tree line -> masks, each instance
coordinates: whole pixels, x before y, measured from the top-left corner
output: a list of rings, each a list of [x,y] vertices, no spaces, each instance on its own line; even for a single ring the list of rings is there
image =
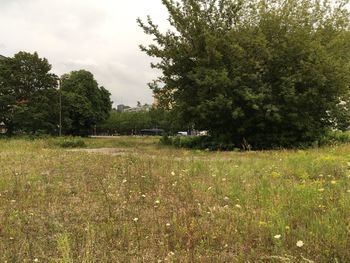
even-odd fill
[[[276,147],[293,147],[301,144],[308,145],[318,141],[330,128],[345,129],[349,127],[350,55],[350,16],[347,7],[348,1],[304,0],[178,0],[161,0],[169,14],[170,30],[163,33],[150,17],[145,21],[138,19],[138,23],[145,33],[153,37],[154,43],[148,46],[141,45],[141,50],[157,60],[151,66],[162,71],[162,76],[149,84],[162,107],[171,111],[178,122],[192,124],[197,130],[208,130],[213,140],[236,146],[247,145],[257,149]]]
[[[121,112],[114,109],[110,112],[110,116],[105,121],[98,125],[96,130],[97,134],[106,135],[136,135],[140,134],[141,130],[146,129],[160,129],[164,130],[168,134],[176,134],[178,131],[183,130],[187,131],[190,127],[185,126],[187,125],[182,125],[178,122],[174,121],[174,119],[171,112],[168,111],[161,108],[153,107],[147,111],[128,112],[128,111]]]
[[[38,53],[19,52],[12,57],[0,59],[0,123],[6,127],[6,132],[8,135],[21,134],[45,134],[58,135],[61,127],[62,134],[67,135],[78,135],[85,136],[92,132],[94,127],[108,118],[112,103],[110,99],[110,94],[108,90],[99,86],[92,73],[85,70],[73,71],[60,77],[50,72],[52,68],[47,59],[39,57]]]

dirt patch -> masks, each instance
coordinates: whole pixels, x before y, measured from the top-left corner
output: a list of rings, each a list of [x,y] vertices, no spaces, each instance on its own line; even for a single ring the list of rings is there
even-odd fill
[[[94,148],[90,149],[73,149],[69,151],[80,152],[95,153],[102,154],[106,154],[116,156],[120,156],[133,153],[132,151],[128,149],[118,148]]]

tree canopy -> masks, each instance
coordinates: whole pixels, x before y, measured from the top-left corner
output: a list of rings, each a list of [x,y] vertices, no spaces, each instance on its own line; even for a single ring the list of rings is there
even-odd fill
[[[350,50],[349,13],[346,7],[347,1],[338,1],[334,3],[324,0],[249,0],[245,1],[237,0],[161,0],[168,11],[171,29],[163,34],[149,16],[147,22],[137,21],[146,33],[154,37],[154,43],[140,48],[149,55],[158,59],[152,66],[162,71],[162,76],[150,84],[161,105],[167,105],[182,122],[191,123],[198,129],[208,130],[213,137],[238,146],[249,144],[255,148],[288,147],[315,142],[338,120],[340,105],[348,99],[350,78]]]
[[[74,71],[69,74],[63,75],[61,79],[63,118],[63,129],[65,134],[84,135],[91,133],[94,127],[108,118],[112,103],[110,99],[110,92],[103,87],[99,87],[97,82],[91,72],[84,70],[77,71]]]
[[[57,76],[51,73],[50,74],[51,66],[45,58],[40,58],[37,53],[18,52],[13,58],[7,58],[0,60],[0,122],[4,122],[10,133],[17,132],[21,132],[32,133],[33,131],[45,133],[53,133],[57,128],[58,110],[57,106],[58,98],[56,90],[57,82]]]
[[[99,87],[92,73],[84,70],[76,71],[64,75],[61,80],[61,92],[58,88],[58,82],[59,78],[51,72],[51,66],[45,58],[40,58],[37,53],[19,52],[11,58],[0,57],[0,123],[4,123],[7,129],[8,135],[17,134],[48,134],[57,135],[59,127],[60,102],[59,104],[60,93],[62,96],[62,108],[63,126],[65,134],[74,135],[86,135],[92,132],[94,126],[108,118],[111,107],[110,92],[103,87]]]

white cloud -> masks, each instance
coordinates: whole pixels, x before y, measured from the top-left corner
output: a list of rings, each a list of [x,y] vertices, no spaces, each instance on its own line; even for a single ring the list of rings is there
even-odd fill
[[[100,85],[104,86],[111,91],[115,104],[122,103],[134,105],[138,100],[144,102],[152,102],[152,94],[146,84],[158,75],[149,65],[151,60],[137,48],[139,44],[150,42],[150,38],[143,33],[136,23],[136,17],[146,18],[147,15],[151,15],[155,22],[166,28],[166,11],[159,0],[131,0],[127,1],[103,0],[0,0],[0,30],[2,38],[0,44],[0,54],[11,56],[21,50],[32,52],[37,51],[41,57],[46,57],[53,66],[53,70],[57,75],[84,68],[91,71],[95,76]]]

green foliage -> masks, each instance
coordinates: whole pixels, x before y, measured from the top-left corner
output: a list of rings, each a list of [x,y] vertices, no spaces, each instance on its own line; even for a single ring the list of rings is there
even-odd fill
[[[208,136],[177,136],[175,137],[163,136],[160,141],[160,143],[166,145],[171,145],[180,148],[198,149],[202,150],[217,151],[230,151],[240,148],[232,144],[228,144],[227,141],[221,141],[218,139],[214,140],[212,137]]]
[[[329,131],[320,139],[319,144],[320,145],[333,145],[345,143],[350,143],[350,132],[336,131]]]
[[[335,4],[319,0],[313,1],[251,0],[247,1],[209,0],[196,1],[190,0],[182,0],[178,2],[162,0],[167,9],[172,30],[162,33],[149,17],[147,23],[137,20],[145,33],[153,36],[155,40],[154,44],[140,47],[146,54],[161,60],[151,65],[163,72],[163,76],[150,85],[161,105],[170,108],[180,120],[201,130],[208,130],[215,140],[219,138],[227,143],[239,146],[248,144],[255,148],[292,147],[302,145],[310,145],[321,138],[334,123],[340,124],[340,114],[334,114],[340,102],[345,100],[349,92],[350,74],[350,50],[349,13],[345,7],[346,1],[339,1]]]
[[[62,94],[63,130],[65,134],[76,135],[88,135],[96,125],[102,122],[108,118],[112,103],[110,99],[110,93],[103,87],[99,87],[97,82],[94,78],[93,74],[85,70],[78,71],[74,71],[69,74],[62,76],[61,84]]]
[[[85,141],[82,138],[78,137],[66,136],[68,137],[59,137],[55,139],[51,142],[54,146],[57,146],[61,148],[82,148],[86,147]]]
[[[57,129],[58,111],[58,99],[56,87],[57,85],[57,77],[50,73],[51,66],[45,58],[39,58],[37,53],[32,54],[25,52],[19,52],[12,58],[7,58],[0,61],[0,122],[4,122],[7,128],[9,134],[16,133],[36,133],[41,132],[54,134]]]
[[[142,129],[153,128],[153,124],[151,118],[150,113],[145,111],[135,112],[120,112],[113,110],[110,114],[109,118],[98,127],[99,132],[104,132],[110,134],[124,134],[122,135],[129,134],[138,133]]]
[[[174,122],[173,119],[172,113],[161,109],[153,108],[149,111],[129,112],[119,112],[115,110],[112,110],[108,119],[106,120],[97,127],[99,133],[114,134],[120,134],[124,135],[131,134],[137,134],[143,129],[160,128],[164,130],[169,133],[175,133],[184,128],[178,122]]]

